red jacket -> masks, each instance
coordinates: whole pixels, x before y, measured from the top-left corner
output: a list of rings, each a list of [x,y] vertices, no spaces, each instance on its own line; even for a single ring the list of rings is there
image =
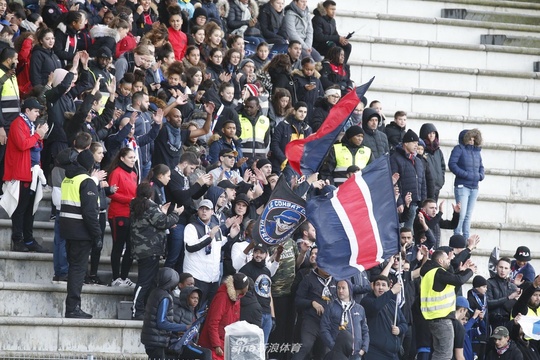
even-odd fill
[[[224,351],[225,327],[240,320],[240,299],[236,297],[236,292],[234,288],[232,276],[229,276],[219,288],[209,308],[207,317],[204,324],[199,341],[199,345],[212,350],[213,359],[223,359],[215,353],[215,347],[220,347]]]
[[[12,123],[9,130],[7,145],[4,159],[5,167],[3,180],[6,181],[17,180],[27,182],[32,182],[31,163],[31,149],[37,146],[42,147],[42,141],[37,131],[31,136],[29,126],[21,116],[18,116]]]
[[[32,38],[28,37],[24,40],[23,40],[21,48],[18,54],[17,77],[17,81],[19,86],[19,90],[21,95],[26,96],[30,93],[32,89],[32,85],[30,81],[30,61],[31,51],[33,47],[33,42]]]
[[[138,183],[138,178],[135,171],[128,172],[121,167],[117,167],[110,173],[108,182],[110,186],[114,185],[118,186],[117,191],[109,196],[111,200],[108,211],[108,218],[111,219],[117,217],[123,217],[130,218],[130,201],[136,197],[136,191]]]
[[[185,55],[188,44],[187,38],[186,34],[181,31],[177,31],[169,27],[168,29],[169,37],[169,41],[173,48],[176,61],[182,61]]]
[[[124,53],[132,50],[136,47],[137,43],[135,38],[130,31],[125,37],[116,44],[116,48],[115,57],[117,59]]]

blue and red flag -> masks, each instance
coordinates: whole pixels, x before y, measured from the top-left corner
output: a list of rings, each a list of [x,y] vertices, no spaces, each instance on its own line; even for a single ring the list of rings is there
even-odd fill
[[[317,132],[304,139],[295,140],[288,143],[285,149],[286,156],[291,167],[298,173],[308,176],[319,171],[320,166],[326,157],[329,150],[334,143],[357,105],[370,86],[374,79],[374,76],[370,81],[356,88],[356,91],[351,91],[347,94],[330,110],[329,114]]]
[[[319,266],[333,276],[339,278],[347,278],[356,274],[358,270],[367,270],[379,264],[392,255],[398,253],[399,241],[399,224],[388,155],[384,155],[375,160],[360,172],[356,173],[334,191],[308,200],[306,210],[308,219],[317,230],[317,238],[316,242],[319,249],[317,260]]]

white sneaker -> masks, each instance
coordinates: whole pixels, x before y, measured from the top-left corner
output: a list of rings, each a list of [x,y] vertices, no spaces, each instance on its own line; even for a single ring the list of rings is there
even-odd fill
[[[125,285],[124,284],[124,280],[120,279],[122,278],[118,278],[114,280],[113,280],[111,284],[111,286],[120,286],[118,287],[127,286]]]
[[[135,288],[136,286],[136,284],[132,282],[129,278],[125,278],[127,279],[123,280],[124,284],[124,286],[132,288]]]

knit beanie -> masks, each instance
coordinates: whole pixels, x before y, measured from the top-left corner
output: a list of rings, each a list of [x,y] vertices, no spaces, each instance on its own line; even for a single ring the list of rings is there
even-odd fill
[[[363,130],[360,126],[356,125],[354,125],[347,129],[347,130],[345,133],[345,138],[348,140],[355,136],[360,134],[364,135],[364,131]]]
[[[271,164],[270,160],[263,158],[264,159],[259,159],[256,164],[257,168],[260,169],[264,166],[268,164]]]
[[[202,16],[208,18],[207,10],[201,7],[197,8],[196,8],[193,14],[193,19],[197,19],[197,17]]]
[[[253,60],[249,58],[245,58],[245,59],[241,61],[239,65],[239,69],[241,69],[248,63],[252,63],[254,66],[255,64]]]
[[[248,283],[248,278],[245,274],[241,273],[237,273],[233,275],[233,283],[235,290],[239,290],[243,289],[248,286],[249,282]]]
[[[92,152],[89,150],[84,150],[78,154],[77,159],[77,163],[83,167],[88,171],[93,168],[95,162],[94,159]]]
[[[487,280],[483,277],[481,275],[477,275],[473,280],[472,285],[473,283],[473,288],[477,288],[482,286],[487,285]]]
[[[417,142],[419,141],[419,137],[418,136],[413,130],[409,129],[405,134],[403,137],[402,141],[403,143],[412,142]]]
[[[257,97],[259,96],[259,92],[258,87],[253,84],[246,84],[244,87],[248,90],[252,97],[253,96]]]
[[[457,234],[452,236],[451,237],[449,241],[449,246],[455,249],[459,249],[467,247],[466,246],[466,239],[461,235]]]

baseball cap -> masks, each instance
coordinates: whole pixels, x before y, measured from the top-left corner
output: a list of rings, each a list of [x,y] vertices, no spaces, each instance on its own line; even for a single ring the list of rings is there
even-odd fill
[[[509,336],[509,332],[507,328],[504,326],[498,326],[493,332],[491,336],[491,338],[500,339],[503,337],[507,337]]]
[[[219,154],[220,157],[223,156],[229,155],[234,157],[238,156],[238,152],[230,149],[225,149],[227,148],[223,149],[222,149]]]
[[[98,52],[96,57],[103,58],[112,58],[112,54],[111,50],[107,47],[101,47],[98,51]]]
[[[207,207],[209,209],[213,209],[214,207],[212,201],[208,199],[203,199],[199,204],[198,209],[202,207]]]
[[[457,296],[456,301],[456,308],[465,308],[471,311],[469,301],[463,296]]]
[[[32,97],[28,98],[24,101],[22,107],[21,105],[21,110],[24,111],[26,109],[34,109],[43,110],[44,108],[45,107],[41,105],[35,97]]]
[[[236,185],[234,184],[229,180],[221,180],[217,185],[217,186],[225,189],[227,188],[236,189]]]
[[[263,252],[267,252],[267,246],[265,244],[261,243],[258,243],[254,246],[253,251],[254,251],[258,250]]]

